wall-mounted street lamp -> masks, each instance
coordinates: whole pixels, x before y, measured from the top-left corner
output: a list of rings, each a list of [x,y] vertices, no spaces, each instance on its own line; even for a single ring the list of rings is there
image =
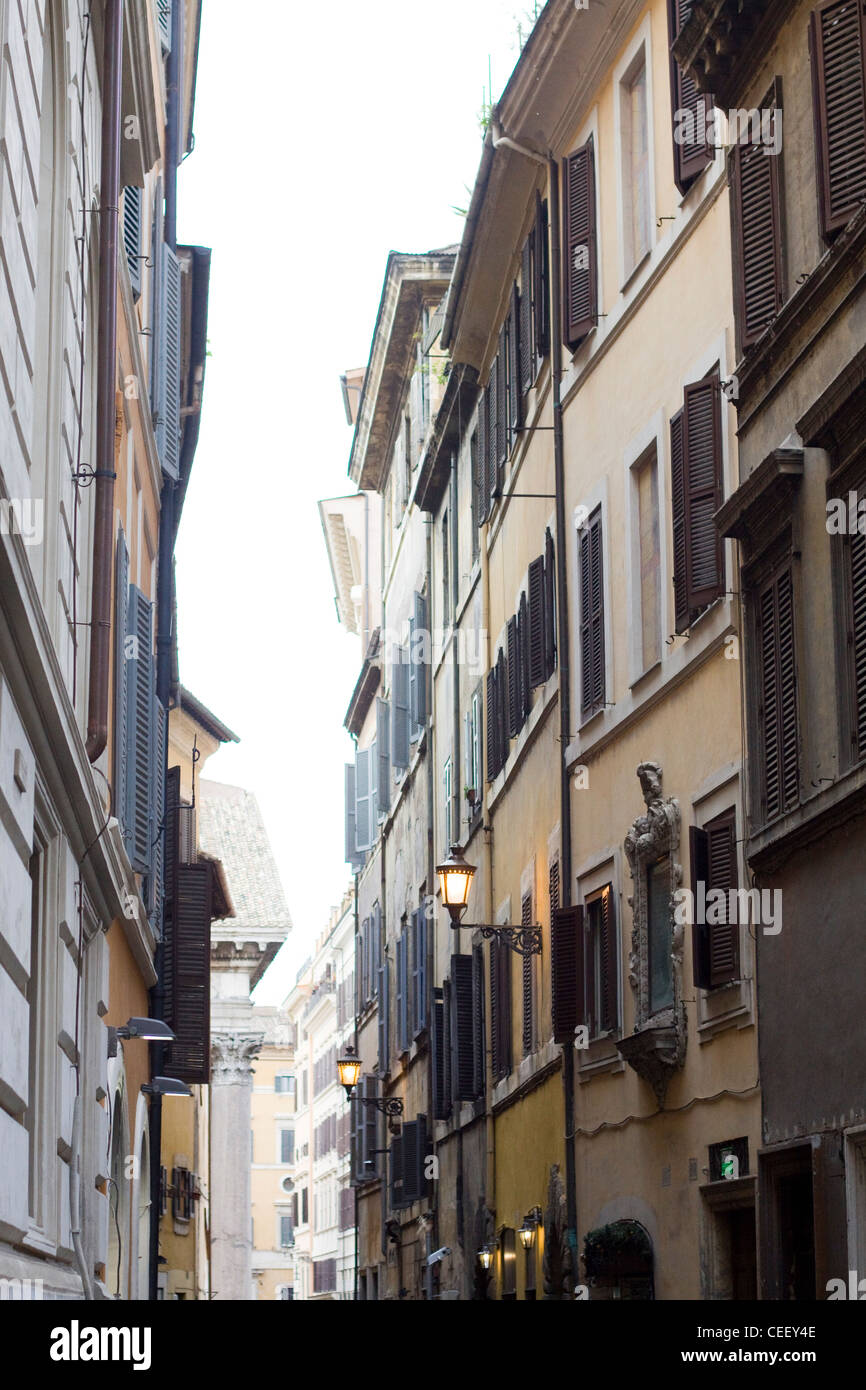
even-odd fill
[[[118,1041],[131,1039],[169,1043],[175,1041],[175,1033],[163,1021],[142,1017],[131,1017],[125,1025],[118,1027],[108,1027],[108,1058],[116,1057]]]
[[[524,1222],[518,1233],[521,1243],[527,1251],[534,1245],[538,1221],[536,1212],[532,1211],[525,1217]]]
[[[435,868],[439,879],[443,903],[450,915],[452,929],[459,929],[463,915],[467,910],[470,887],[476,868],[466,861],[462,848],[458,845],[452,845],[447,860]],[[477,924],[467,924],[480,931],[483,938],[499,938],[518,954],[522,956],[541,954],[541,926],[525,927],[521,926]]]
[[[486,1244],[478,1253],[478,1259],[482,1267],[485,1271],[489,1271],[492,1261],[492,1252]]]
[[[337,1071],[339,1081],[346,1091],[347,1099],[351,1099],[360,1076],[361,1062],[351,1044],[346,1047],[345,1054],[337,1059]],[[363,1105],[373,1106],[388,1117],[389,1127],[393,1130],[393,1120],[403,1114],[403,1102],[400,1098],[386,1097],[371,1097],[357,1096],[356,1099]]]
[[[150,1096],[191,1098],[192,1092],[186,1084],[175,1078],[159,1076],[154,1076],[150,1083],[146,1083],[141,1086],[142,1093]]]

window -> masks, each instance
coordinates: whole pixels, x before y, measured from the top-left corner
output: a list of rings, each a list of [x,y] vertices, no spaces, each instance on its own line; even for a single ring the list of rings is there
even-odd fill
[[[685,386],[683,407],[671,420],[671,461],[673,544],[676,633],[684,633],[698,615],[724,592],[724,558],[723,543],[715,525],[715,514],[723,501],[723,471],[720,375],[718,365],[703,380]]]
[[[616,1029],[618,1020],[618,965],[616,920],[612,885],[608,884],[587,899],[584,912],[587,935],[587,966],[586,983],[587,1009],[591,1036],[596,1037]]]
[[[465,785],[468,792],[474,793],[474,799],[469,799],[469,818],[471,823],[481,811],[481,784],[482,780],[481,757],[481,709],[482,699],[480,684],[471,697],[470,707],[465,717]]]
[[[579,533],[578,548],[580,606],[581,698],[581,711],[584,718],[590,717],[605,705],[605,631],[603,554],[602,541],[602,516],[600,507],[595,510]]]
[[[489,967],[490,977],[492,1066],[494,1082],[498,1082],[512,1070],[512,1009],[511,970],[512,952],[505,942],[495,938],[490,941]]]
[[[278,1218],[279,1232],[279,1247],[284,1249],[291,1247],[294,1243],[294,1235],[291,1215],[287,1213],[280,1213]]]
[[[276,1093],[291,1094],[295,1094],[295,1077],[290,1074],[278,1074],[275,1078],[274,1089]]]
[[[739,352],[744,351],[756,343],[767,326],[779,312],[784,299],[780,177],[781,153],[766,145],[751,127],[734,146],[730,162],[732,225],[734,260],[734,292]],[[775,86],[764,99],[761,109],[777,111],[781,104]]]
[[[453,811],[452,762],[450,756],[446,761],[443,771],[444,836],[443,843],[446,849],[459,839],[459,833],[453,833],[459,828],[453,824],[454,819]]]
[[[412,1016],[411,1025],[412,1035],[416,1037],[427,1027],[427,919],[426,910],[423,905],[411,913],[412,986]]]
[[[563,338],[568,347],[575,350],[596,324],[598,308],[597,297],[597,264],[594,141],[591,135],[585,145],[572,152],[563,162],[563,213],[564,217],[563,300]]]
[[[816,135],[815,142],[822,233],[827,240],[833,237],[846,225],[866,197],[866,77],[864,73],[864,37],[861,7],[852,0],[825,0],[811,15],[811,44]]]
[[[452,612],[450,574],[449,537],[449,514],[447,510],[443,514],[441,532],[442,576],[443,628],[451,624]]]
[[[515,1230],[511,1228],[504,1228],[500,1233],[501,1285],[501,1295],[502,1301],[515,1301],[517,1297],[517,1268]]]
[[[669,857],[665,855],[654,863],[647,865],[646,872],[647,933],[649,976],[649,1010],[651,1015],[674,1004],[674,986],[671,954],[672,936],[670,905],[670,874]]]
[[[182,1167],[177,1167],[172,1170],[172,1213],[175,1220],[189,1222],[192,1216],[193,1184],[193,1176],[189,1169]]]
[[[279,1132],[280,1157],[279,1160],[281,1164],[294,1164],[294,1130],[285,1128]]]
[[[336,1292],[336,1259],[331,1258],[313,1262],[313,1293]]]
[[[639,582],[636,586],[640,608],[637,616],[639,627],[640,674],[649,670],[660,660],[662,647],[661,618],[661,567],[657,459],[654,445],[632,469],[632,484],[636,503],[637,551],[639,566]]]
[[[484,487],[482,461],[479,444],[479,428],[473,431],[470,441],[471,505],[471,555],[473,566],[478,559],[480,552],[480,527],[484,518]]]
[[[738,888],[736,817],[733,807],[700,828],[690,827],[690,850],[692,890],[695,895],[693,938],[694,984],[699,988],[707,989],[735,981],[739,976],[739,929],[736,911],[731,911],[730,891]],[[724,895],[723,899],[706,900],[716,889]]]
[[[620,85],[622,160],[623,234],[624,271],[627,276],[637,267],[651,248],[651,202],[646,69],[645,53],[642,49]]]
[[[294,1290],[292,1286],[286,1285],[281,1285],[277,1287],[275,1296],[277,1300],[284,1301],[293,1301],[294,1297]]]
[[[403,1053],[409,1050],[409,1024],[410,1020],[409,981],[409,939],[405,916],[402,920],[402,930],[396,941],[396,994],[397,1040],[398,1052]]]
[[[757,658],[757,709],[760,752],[760,812],[762,823],[767,823],[796,805],[799,799],[799,766],[796,655],[794,629],[793,581],[790,568],[783,568],[764,583],[757,595],[754,612],[756,631],[755,651]]]
[[[301,1192],[301,1224],[307,1225],[309,1220],[308,1188],[304,1187]]]
[[[674,180],[683,196],[695,180],[712,161],[713,151],[706,138],[706,121],[715,104],[712,96],[700,93],[690,73],[684,72],[671,52],[671,84]],[[669,41],[671,46],[691,14],[693,0],[668,0]]]
[[[427,720],[427,671],[431,657],[431,637],[428,626],[428,607],[426,595],[416,592],[414,596],[413,614],[410,621],[409,684],[410,740],[417,740]]]

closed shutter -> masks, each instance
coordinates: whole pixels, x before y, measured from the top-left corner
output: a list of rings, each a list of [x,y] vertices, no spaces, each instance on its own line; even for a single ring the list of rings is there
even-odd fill
[[[472,957],[467,955],[451,955],[451,988],[450,993],[451,1015],[450,1039],[452,1056],[451,1061],[451,1097],[454,1102],[474,1099],[477,1094],[475,1083],[474,1034],[473,1015],[473,966]]]
[[[523,954],[522,962],[523,1026],[522,1032],[523,1056],[529,1056],[533,1050],[534,1042],[533,991],[533,955]],[[532,895],[527,893],[522,900],[521,925],[525,928],[532,927]]]
[[[507,708],[508,700],[507,674],[505,653],[504,649],[500,649],[497,660],[496,671],[496,703],[497,737],[499,768],[504,767],[509,754],[508,715]]]
[[[360,1113],[363,1108],[361,1104],[359,1096],[356,1091],[350,1098],[350,1144],[352,1182],[358,1183],[363,1181],[363,1156],[362,1152],[363,1130],[359,1122]]]
[[[173,984],[172,1018],[166,1018],[177,1039],[168,1046],[167,1074],[190,1084],[208,1084],[210,1068],[210,948],[214,866],[209,860],[177,867],[177,884],[172,926]]]
[[[391,672],[391,762],[396,770],[405,770],[409,764],[410,734],[410,667],[406,651],[400,647],[397,651]]]
[[[389,977],[389,960],[385,953],[378,968],[377,994],[378,1008],[378,1036],[379,1070],[386,1074],[390,1069],[390,1060]]]
[[[701,381],[685,386],[683,444],[685,496],[685,515],[687,602],[692,616],[724,593],[723,543],[715,523],[715,513],[722,503],[721,394],[718,369]]]
[[[866,197],[866,81],[864,77],[864,8],[853,0],[826,0],[812,13],[810,39],[816,131],[817,176],[823,236],[828,239],[846,225]]]
[[[519,369],[520,391],[526,394],[531,388],[535,378],[535,345],[533,339],[534,307],[533,300],[534,289],[535,228],[526,239],[521,256],[521,287],[519,301]]]
[[[487,519],[489,504],[488,488],[487,484],[489,447],[488,442],[488,414],[489,410],[488,393],[486,389],[480,394],[477,411],[477,439],[475,459],[475,485],[477,489],[477,522],[480,527]]]
[[[510,443],[508,378],[509,368],[508,358],[509,350],[507,320],[500,330],[497,360],[496,425],[496,483],[497,495],[501,495],[504,486]]]
[[[766,823],[798,803],[799,795],[799,773],[796,674],[792,578],[790,570],[785,570],[765,585],[758,595],[756,616],[757,628],[756,648],[759,659],[759,699],[758,716],[761,739],[762,771],[762,813]]]
[[[174,1013],[174,922],[176,909],[179,851],[180,766],[168,769],[166,780],[163,875],[163,918],[162,927],[163,949],[162,972],[163,998],[163,1019],[170,1020]]]
[[[559,860],[555,859],[549,866],[549,904],[552,918],[553,912],[560,907],[560,871]]]
[[[686,519],[683,435],[683,409],[671,419],[671,481],[673,549],[673,579],[675,603],[675,632],[681,634],[689,628],[690,615],[687,597]]]
[[[498,1081],[510,1072],[512,1065],[511,972],[511,950],[504,942],[494,938],[490,944],[490,965],[492,1048],[492,1068],[494,1081]]]
[[[537,191],[536,202],[534,276],[534,341],[536,356],[536,373],[550,350],[550,282],[548,228],[548,205]]]
[[[141,287],[143,190],[135,185],[127,185],[123,191],[123,208],[122,233],[128,268],[134,299],[138,300],[141,293]]]
[[[355,767],[356,819],[356,849],[360,854],[370,848],[375,834],[375,816],[371,814],[370,795],[371,780],[370,769],[370,749],[357,750]]]
[[[378,1176],[378,1150],[379,1113],[375,1105],[366,1103],[363,1107],[363,1146],[365,1179],[369,1180]],[[363,1096],[368,1100],[377,1099],[379,1094],[379,1083],[376,1075],[366,1074],[363,1078]]]
[[[584,961],[583,907],[579,906],[553,908],[551,920],[551,968],[553,1039],[556,1043],[567,1044],[573,1041],[575,1028],[584,1021],[584,1001],[583,997]]]
[[[486,675],[486,748],[487,780],[492,782],[498,774],[500,767],[498,755],[496,672],[495,668]]]
[[[543,555],[530,562],[528,576],[528,677],[531,690],[544,683],[546,666],[545,653],[546,642],[545,625],[545,564]]]
[[[506,628],[507,662],[507,731],[509,739],[517,735],[520,727],[520,708],[521,704],[518,629],[517,617],[512,617],[508,622]]]
[[[433,1082],[433,1114],[435,1119],[446,1119],[450,1111],[450,1099],[446,1102],[445,1085],[445,1058],[444,1053],[445,1041],[443,993],[441,989],[434,989],[431,1022],[431,1039]]]
[[[696,904],[692,933],[694,985],[698,988],[708,989],[736,980],[739,975],[739,929],[735,919],[737,914],[730,914],[728,892],[738,887],[735,811],[731,810],[707,824],[707,828],[690,827],[690,851],[691,885]],[[725,894],[725,904],[711,904],[702,915],[696,910],[700,899],[699,883],[704,883],[704,895],[719,889]],[[699,915],[713,917],[713,922],[698,921]]]
[[[612,887],[610,885],[602,892],[600,912],[600,957],[601,991],[599,1024],[601,1032],[609,1032],[616,1029],[618,1021],[618,960],[615,910]]]
[[[163,918],[165,843],[165,802],[167,735],[167,714],[164,706],[157,699],[155,703],[156,729],[154,771],[154,802],[152,808],[151,841],[153,863],[150,898],[151,912],[151,923],[158,938],[161,934]]]
[[[151,791],[155,745],[155,691],[152,656],[152,606],[149,599],[136,586],[131,585],[129,590],[128,633],[131,638],[127,677],[127,736],[129,743],[127,774],[126,844],[133,870],[144,875],[150,872]]]
[[[529,678],[529,625],[527,597],[524,590],[521,594],[518,612],[518,644],[520,705],[519,724],[522,729],[531,708],[531,686]]]
[[[407,949],[408,939],[406,933],[402,932],[396,942],[397,984],[398,1051],[405,1052],[409,1049],[408,964],[408,953]]]
[[[411,624],[410,656],[411,666],[410,683],[411,721],[414,732],[419,732],[427,720],[427,657],[430,645],[427,624],[427,601],[425,596],[416,592],[414,596],[414,609]]]
[[[377,902],[373,908],[370,926],[369,941],[369,964],[368,968],[369,990],[370,997],[376,991],[378,983],[378,973],[382,957],[382,916],[381,905]]]
[[[370,777],[369,800],[370,838],[371,845],[375,843],[377,836],[380,813],[379,806],[379,756],[378,743],[375,738],[369,747],[369,765]]]
[[[673,135],[674,180],[682,195],[713,159],[713,150],[706,139],[706,120],[714,105],[713,97],[699,92],[691,74],[683,71],[671,52],[671,87]],[[693,0],[668,0],[669,40],[671,46],[691,13]],[[691,139],[677,141],[677,129],[684,135],[692,135]]]
[[[113,771],[112,810],[125,833],[127,813],[128,741],[128,676],[129,666],[127,650],[129,611],[128,593],[129,583],[129,556],[123,532],[119,530],[117,539],[115,558],[115,613]]]
[[[481,946],[476,946],[472,952],[472,1003],[473,1025],[473,1090],[475,1097],[483,1096],[486,1086],[486,1053],[484,1019],[484,955]]]
[[[411,1031],[413,1036],[420,1034],[426,1027],[426,948],[426,914],[422,907],[411,913],[412,964],[412,994]]]
[[[157,388],[155,428],[157,447],[162,468],[173,480],[179,476],[181,313],[181,275],[179,263],[173,251],[166,243],[161,243],[162,271],[160,278],[159,318],[154,330],[158,337],[157,354]]]
[[[388,702],[377,697],[377,735],[376,744],[378,760],[378,813],[387,816],[390,808],[390,714]]]
[[[512,288],[511,306],[507,325],[508,347],[509,409],[509,452],[513,450],[518,441],[518,434],[523,422],[523,399],[521,385],[521,296],[515,283]]]
[[[581,679],[581,708],[584,715],[593,713],[604,705],[605,693],[604,589],[601,509],[595,512],[580,533],[579,540]]]
[[[499,361],[497,357],[491,365],[486,395],[488,404],[487,435],[488,452],[487,457],[487,482],[488,496],[492,501],[500,496],[498,464],[498,428],[497,423],[499,416]]]
[[[586,144],[573,152],[563,161],[563,179],[564,187],[563,210],[564,221],[563,236],[564,257],[563,270],[563,340],[569,348],[576,349],[597,322],[597,265],[594,144],[591,135]]]
[[[544,572],[545,576],[545,680],[552,675],[556,667],[557,652],[556,639],[556,594],[557,582],[554,543],[549,527],[545,534]]]
[[[345,862],[351,865],[354,871],[363,861],[363,856],[359,854],[356,844],[356,805],[355,764],[346,764],[344,779],[345,801]]]
[[[855,759],[862,760],[866,755],[866,538],[858,531],[846,538],[848,553],[848,563],[847,568],[850,588],[849,647],[852,663],[851,675],[854,755]]]
[[[403,1200],[403,1135],[396,1136],[391,1140],[389,1156],[389,1170],[390,1207],[392,1211],[400,1210],[405,1204]]]
[[[162,49],[164,53],[168,53],[171,49],[172,11],[173,0],[157,0],[157,15]]]
[[[731,180],[735,282],[735,302],[741,351],[751,347],[778,313],[783,303],[782,243],[779,156],[770,154],[760,141],[736,143],[731,160]],[[773,91],[764,103],[766,109],[778,109],[778,101]]]

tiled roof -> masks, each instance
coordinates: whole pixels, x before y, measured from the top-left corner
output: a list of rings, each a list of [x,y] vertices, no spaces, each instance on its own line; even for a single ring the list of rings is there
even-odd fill
[[[249,928],[290,931],[293,924],[256,797],[245,789],[202,779],[197,789],[199,843],[202,849],[222,861],[236,915],[230,922],[233,933]]]

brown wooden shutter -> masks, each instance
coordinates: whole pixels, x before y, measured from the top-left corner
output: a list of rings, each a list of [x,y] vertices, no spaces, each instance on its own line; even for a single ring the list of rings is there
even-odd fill
[[[508,338],[506,324],[502,325],[499,336],[498,354],[496,361],[497,380],[496,393],[496,453],[495,457],[496,471],[496,495],[501,496],[504,485],[509,448],[508,352]]]
[[[179,853],[180,766],[168,768],[166,778],[163,924],[163,1017],[167,1022],[174,1016],[174,927],[177,893],[177,878]]]
[[[510,1072],[512,1064],[511,1047],[511,954],[509,946],[494,937],[490,944],[491,1027],[492,1067],[494,1083]]]
[[[403,1200],[403,1138],[402,1135],[392,1138],[389,1155],[390,1163],[389,1185],[390,1189],[390,1206],[392,1211],[399,1210],[405,1204]]]
[[[521,385],[521,355],[522,351],[520,331],[521,325],[521,314],[520,295],[516,283],[512,286],[511,306],[507,326],[508,349],[509,409],[509,453],[513,450],[518,441],[518,434],[523,422],[523,399]]]
[[[681,409],[671,420],[671,476],[673,555],[673,580],[675,600],[675,630],[679,635],[688,629],[690,616],[687,595],[686,524],[683,436],[683,413]]]
[[[549,866],[549,900],[551,915],[560,905],[560,883],[559,879],[560,873],[559,860],[555,859]]]
[[[557,581],[554,544],[550,530],[547,527],[545,535],[544,569],[545,575],[545,679],[549,678],[556,667],[556,601]]]
[[[732,808],[706,825],[709,890],[722,890],[726,894],[738,888],[736,832],[736,812]],[[736,914],[725,910],[723,922],[711,924],[709,928],[709,968],[711,985],[715,987],[739,979],[739,930]]]
[[[862,5],[853,0],[826,0],[812,13],[810,35],[816,139],[817,177],[823,236],[828,239],[846,225],[866,196],[866,78],[864,74],[864,27],[866,23]]]
[[[521,258],[521,280],[519,321],[520,333],[519,349],[520,389],[524,394],[531,389],[535,376],[535,345],[533,339],[534,311],[534,270],[536,233],[534,227],[524,243]]]
[[[507,661],[507,731],[509,739],[517,735],[520,725],[519,715],[520,707],[520,672],[518,642],[518,625],[516,616],[508,620],[506,627]]]
[[[715,514],[723,500],[721,431],[721,395],[719,374],[717,369],[701,381],[686,386],[683,419],[683,466],[685,517],[686,577],[686,600],[691,618],[724,592],[724,561],[723,542],[715,523]]]
[[[498,476],[498,430],[499,408],[499,362],[497,357],[491,365],[487,391],[488,403],[488,432],[487,481],[488,495],[491,501],[497,498],[500,494]]]
[[[690,886],[694,902],[692,934],[693,980],[695,988],[710,989],[710,975],[707,924],[698,921],[698,908],[699,883],[706,883],[709,877],[708,858],[708,838],[705,829],[690,825],[689,832],[690,862]]]
[[[485,522],[489,508],[489,490],[487,484],[489,447],[488,443],[489,393],[486,387],[479,397],[477,413],[477,445],[476,449],[477,495],[477,519],[479,526]]]
[[[779,157],[766,153],[761,143],[740,142],[733,148],[730,169],[735,281],[735,304],[740,352],[746,350],[756,342],[781,309],[784,297],[782,257],[781,204],[779,178]]]
[[[495,668],[486,675],[486,746],[487,780],[492,782],[498,774],[499,769],[498,752],[497,694],[496,689],[496,670]]]
[[[849,604],[849,644],[852,666],[851,674],[854,757],[862,760],[866,755],[866,538],[858,531],[845,538],[848,552]]]
[[[486,1086],[486,1054],[484,1020],[484,957],[482,947],[476,946],[472,953],[472,998],[473,1020],[473,1088],[475,1097],[483,1096]]]
[[[599,709],[605,701],[604,597],[601,512],[599,508],[581,531],[579,539],[581,677],[581,708],[584,715]]]
[[[509,754],[508,715],[507,709],[508,701],[507,672],[505,651],[501,648],[498,654],[496,665],[495,694],[496,698],[496,727],[495,731],[497,755],[497,773],[505,766]]]
[[[594,143],[591,135],[586,143],[563,160],[563,251],[563,340],[569,348],[575,349],[595,325],[597,318],[597,266]]]
[[[550,287],[548,221],[548,205],[537,191],[536,200],[534,278],[533,308],[534,312],[534,343],[536,358],[536,373],[550,350]]]
[[[602,1032],[608,1032],[616,1029],[618,1022],[618,961],[616,917],[612,885],[607,885],[601,894],[600,921],[601,994],[599,1023]]]
[[[534,1038],[533,1009],[533,956],[524,953],[522,960],[523,1023],[522,1032],[523,1055],[528,1056],[532,1053]],[[522,900],[521,925],[525,928],[532,927],[532,894],[526,894]]]
[[[210,1058],[210,947],[214,865],[209,861],[177,866],[176,895],[172,936],[172,1017],[166,1019],[177,1038],[168,1048],[168,1074],[190,1084],[207,1084],[209,1080]]]
[[[531,690],[545,682],[545,569],[543,554],[530,563],[528,577],[528,679]]]
[[[714,106],[713,97],[699,92],[692,76],[682,70],[671,52],[671,87],[674,174],[676,184],[683,195],[713,159],[713,150],[707,141],[705,129],[701,139],[701,105],[706,119]],[[668,0],[669,40],[671,46],[691,12],[692,0]],[[679,111],[691,113],[694,124],[694,140],[681,144],[676,141],[677,115]]]
[[[583,908],[579,906],[553,907],[551,919],[551,969],[553,1041],[564,1045],[573,1042],[575,1029],[583,1020],[584,1008],[582,996],[584,973]]]
[[[756,612],[759,694],[758,718],[761,737],[762,774],[762,809],[764,820],[769,821],[796,804],[799,798],[799,763],[796,678],[792,576],[790,570],[784,570],[767,583],[758,594]]]
[[[520,673],[520,727],[522,728],[530,712],[532,700],[531,693],[532,688],[529,677],[529,628],[528,605],[526,592],[522,591],[518,611],[518,649]]]
[[[472,1100],[475,1096],[472,957],[468,955],[451,955],[451,989],[450,993],[452,1065],[451,1069],[452,1101]]]

